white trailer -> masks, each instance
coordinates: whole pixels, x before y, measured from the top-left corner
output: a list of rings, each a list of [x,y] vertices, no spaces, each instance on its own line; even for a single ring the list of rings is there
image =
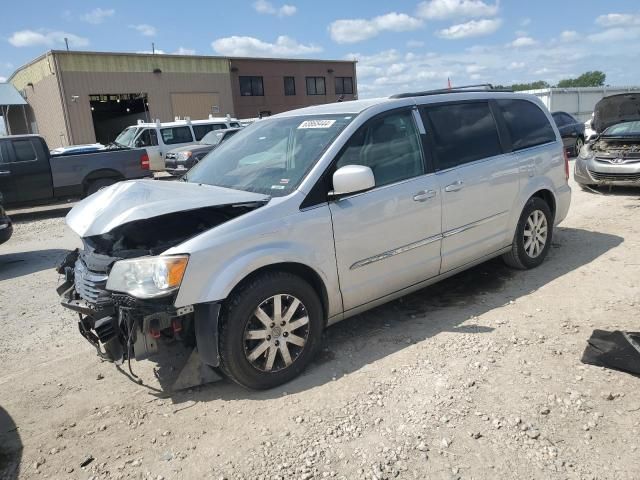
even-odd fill
[[[625,86],[617,87],[604,86],[600,87],[553,88],[529,90],[522,92],[533,94],[540,98],[551,112],[562,111],[569,113],[577,119],[584,122],[590,120],[595,106],[598,101],[606,96],[635,91],[640,91],[640,86]]]

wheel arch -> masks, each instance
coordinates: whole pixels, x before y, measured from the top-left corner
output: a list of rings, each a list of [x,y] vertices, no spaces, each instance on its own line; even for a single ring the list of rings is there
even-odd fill
[[[556,214],[556,200],[554,195],[551,190],[546,188],[542,188],[531,195],[527,201],[533,198],[539,198],[545,201],[549,207],[554,218]]]
[[[322,305],[324,322],[326,326],[329,314],[329,297],[326,285],[318,272],[311,267],[305,264],[297,262],[280,262],[262,266],[254,270],[239,281],[231,288],[229,295],[230,296],[248,282],[260,275],[269,272],[285,272],[293,274],[302,278],[310,284],[318,294]]]
[[[103,169],[95,170],[86,175],[82,181],[83,194],[87,194],[86,193],[89,186],[93,181],[105,178],[123,180],[124,178],[123,174],[117,170],[105,168]]]

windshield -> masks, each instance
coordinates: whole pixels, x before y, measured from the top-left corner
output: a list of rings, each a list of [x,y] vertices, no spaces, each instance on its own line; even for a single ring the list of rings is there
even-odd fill
[[[640,121],[630,121],[628,122],[620,123],[612,126],[608,128],[603,132],[603,136],[640,136]]]
[[[135,127],[128,127],[120,133],[114,142],[122,146],[129,147],[133,147],[133,141],[139,128]]]
[[[221,140],[224,135],[223,131],[219,130],[215,130],[207,133],[199,142],[200,144],[207,145],[217,145]]]
[[[323,115],[275,118],[257,122],[244,129],[204,157],[188,174],[186,181],[266,194],[272,196],[284,196],[294,190],[323,152],[354,117],[354,115]]]

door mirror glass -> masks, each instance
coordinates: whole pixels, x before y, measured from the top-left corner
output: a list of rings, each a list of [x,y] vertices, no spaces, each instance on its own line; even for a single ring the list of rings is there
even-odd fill
[[[375,186],[375,180],[373,172],[368,166],[358,165],[347,165],[338,169],[333,175],[333,189],[332,196],[337,197],[368,190]]]

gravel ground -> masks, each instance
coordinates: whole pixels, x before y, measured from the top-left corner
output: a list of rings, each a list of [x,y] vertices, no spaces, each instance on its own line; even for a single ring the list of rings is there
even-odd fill
[[[497,260],[332,327],[325,333],[322,354],[300,379],[268,392],[251,392],[225,381],[171,395],[138,385],[107,363],[102,363],[78,333],[73,315],[60,307],[55,292],[58,279],[51,267],[79,241],[65,229],[62,218],[17,222],[13,240],[0,247],[0,361],[0,470],[5,467],[5,478],[15,478],[12,461],[23,445],[17,478],[124,479],[319,479],[472,479],[518,478],[541,479],[640,479],[640,378],[582,364],[579,359],[593,328],[639,330],[640,280],[640,190],[587,193],[575,188],[570,216],[557,230],[549,257],[541,267],[529,272],[510,271]],[[141,374],[152,372],[150,361],[132,365]]]

